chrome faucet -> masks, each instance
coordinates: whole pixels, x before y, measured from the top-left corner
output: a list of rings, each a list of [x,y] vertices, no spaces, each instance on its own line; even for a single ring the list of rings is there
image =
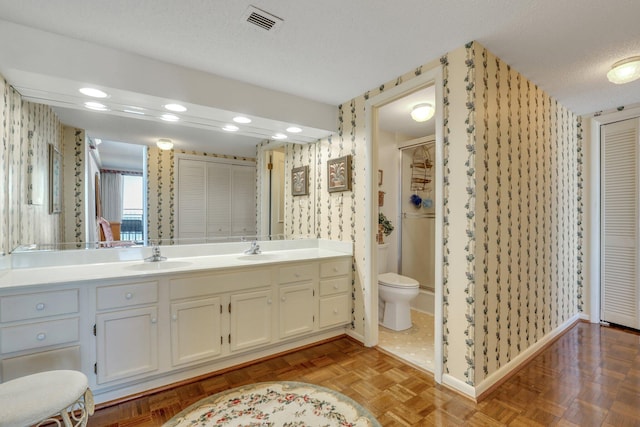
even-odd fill
[[[149,257],[144,259],[145,262],[158,262],[166,260],[167,258],[161,255],[160,249],[159,245],[154,245],[152,248],[152,255]]]
[[[257,242],[257,240],[255,240],[251,242],[251,247],[243,252],[245,253],[243,254],[251,255],[260,254],[261,252],[260,247]]]

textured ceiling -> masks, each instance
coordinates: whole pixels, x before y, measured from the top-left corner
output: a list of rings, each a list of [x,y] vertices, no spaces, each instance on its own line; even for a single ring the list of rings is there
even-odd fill
[[[585,114],[640,102],[640,81],[620,86],[609,83],[605,75],[611,64],[627,56],[640,55],[640,1],[634,0],[486,0],[464,1],[438,0],[405,0],[398,2],[383,0],[326,0],[314,2],[285,0],[138,0],[134,2],[129,0],[0,0],[0,19],[231,79],[330,105],[340,104],[472,40],[476,40],[575,113]],[[245,23],[243,16],[250,3],[281,18],[285,21],[277,32],[269,33]],[[117,73],[137,73],[138,69],[120,63]],[[4,41],[20,47],[21,40]],[[156,95],[150,87],[147,95]]]

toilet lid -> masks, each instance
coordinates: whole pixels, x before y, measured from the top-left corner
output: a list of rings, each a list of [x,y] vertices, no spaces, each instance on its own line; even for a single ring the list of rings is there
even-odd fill
[[[391,287],[400,288],[416,288],[419,286],[419,282],[412,278],[404,276],[394,273],[385,273],[378,276],[378,283]]]

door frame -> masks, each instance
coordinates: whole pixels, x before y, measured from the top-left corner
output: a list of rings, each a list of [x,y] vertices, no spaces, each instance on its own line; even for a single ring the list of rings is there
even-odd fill
[[[585,199],[584,203],[585,209],[585,246],[587,255],[586,260],[590,264],[583,269],[586,273],[585,282],[589,287],[589,291],[583,294],[589,304],[586,317],[592,323],[599,323],[601,319],[601,306],[600,302],[601,294],[601,207],[601,137],[600,126],[628,119],[640,117],[640,105],[631,108],[598,115],[590,118],[590,126],[583,129],[590,132],[588,143],[584,145],[585,171],[585,188],[589,189],[584,193]]]
[[[377,214],[377,175],[373,172],[378,170],[378,124],[378,108],[423,87],[435,85],[436,99],[436,111],[434,117],[436,121],[435,135],[436,161],[435,187],[440,190],[443,185],[443,67],[439,65],[432,69],[424,72],[420,75],[368,99],[365,104],[366,142],[366,182],[370,183],[366,203],[365,221],[371,231],[365,234],[365,264],[364,268],[365,276],[364,305],[365,315],[364,338],[366,346],[375,346],[378,342],[378,312],[377,261],[377,251],[374,232],[378,227]],[[443,321],[442,303],[443,295],[443,228],[442,191],[436,191],[435,270],[434,335],[434,378],[437,383],[442,383],[443,367],[442,341]]]

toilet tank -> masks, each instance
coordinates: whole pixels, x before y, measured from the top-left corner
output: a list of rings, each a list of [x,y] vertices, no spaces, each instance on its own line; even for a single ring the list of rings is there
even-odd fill
[[[387,264],[388,262],[388,253],[389,245],[385,243],[381,244],[378,244],[378,267],[377,269],[379,274],[383,273],[388,272]]]

